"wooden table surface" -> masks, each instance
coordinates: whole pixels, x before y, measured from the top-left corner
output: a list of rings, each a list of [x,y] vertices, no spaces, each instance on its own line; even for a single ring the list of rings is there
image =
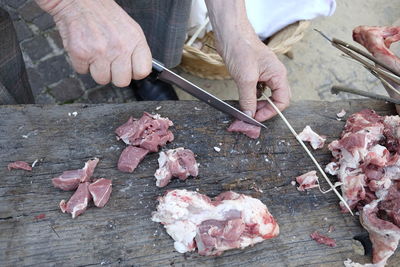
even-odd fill
[[[343,266],[343,261],[348,258],[361,263],[370,262],[370,257],[361,255],[358,242],[352,237],[366,232],[360,225],[358,217],[340,213],[337,198],[333,193],[322,194],[318,189],[300,193],[291,183],[297,176],[316,168],[279,118],[275,118],[267,122],[268,130],[263,130],[259,140],[252,140],[243,135],[225,131],[231,118],[202,103],[194,101],[176,102],[141,102],[111,105],[13,106],[0,106],[0,258],[2,266],[87,266],[91,265],[180,266]],[[212,197],[226,190],[232,190],[259,198],[269,209],[280,225],[280,236],[242,250],[231,250],[218,257],[204,257],[194,253],[181,254],[174,251],[173,242],[161,225],[151,221],[151,214],[157,203],[156,198],[167,190],[177,188],[184,188],[198,191]],[[199,178],[190,178],[184,182],[174,179],[166,188],[156,188],[154,173],[158,166],[158,153],[149,154],[132,174],[118,172],[116,166],[120,153],[125,145],[115,139],[114,129],[126,121],[130,115],[140,117],[144,111],[156,112],[171,119],[175,125],[172,129],[176,139],[165,148],[185,147],[194,151],[200,164]],[[68,200],[73,193],[59,190],[52,186],[51,179],[66,170],[82,168],[86,160],[96,156],[101,158],[93,176],[113,179],[113,190],[109,203],[103,208],[90,207],[84,214],[73,220],[69,214],[62,214],[57,204],[63,199]],[[380,114],[394,114],[393,106],[381,102],[353,100],[336,102],[314,102],[310,101],[294,103],[284,113],[298,132],[308,124],[318,133],[328,136],[327,143],[337,138],[345,123],[336,119],[336,114],[343,108],[350,114],[365,108],[372,108]],[[19,170],[8,171],[6,165],[13,161],[22,160],[31,163],[37,159],[42,159],[31,172]],[[337,247],[333,248],[318,244],[308,236],[316,230],[336,239]],[[326,147],[313,153],[323,166],[329,162],[330,154]],[[389,261],[388,266],[400,266],[400,253],[396,253]],[[330,224],[335,227],[335,232],[327,233]],[[213,150],[214,146],[221,147],[220,153]],[[34,217],[45,213],[45,218],[39,219]],[[77,111],[76,117],[67,114]]]

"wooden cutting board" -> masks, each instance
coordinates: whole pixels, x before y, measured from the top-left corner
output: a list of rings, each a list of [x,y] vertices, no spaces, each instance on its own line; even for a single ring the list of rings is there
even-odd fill
[[[142,266],[296,266],[302,265],[329,266],[343,266],[343,261],[348,258],[361,263],[370,262],[370,257],[360,255],[360,244],[352,237],[367,232],[359,225],[358,216],[340,213],[337,198],[333,193],[323,194],[316,189],[306,192],[298,192],[291,182],[299,175],[316,168],[279,118],[272,119],[266,123],[268,130],[263,130],[259,140],[252,140],[243,135],[226,132],[231,118],[202,103],[194,101],[175,102],[139,102],[127,104],[107,105],[19,106],[0,106],[0,257],[2,266],[19,266],[24,265],[47,266],[127,265]],[[203,257],[195,253],[180,254],[174,251],[173,242],[160,224],[151,221],[151,214],[157,203],[156,198],[167,190],[177,188],[184,188],[198,191],[212,197],[227,190],[253,195],[266,204],[280,226],[280,236],[242,250],[231,250],[218,257]],[[171,119],[175,125],[172,129],[176,139],[165,148],[185,147],[193,150],[200,165],[200,173],[198,178],[185,181],[173,180],[166,188],[155,187],[154,171],[158,168],[157,153],[148,155],[133,174],[121,173],[116,168],[118,158],[125,145],[115,138],[114,129],[126,121],[130,115],[140,117],[144,111],[156,112]],[[96,156],[101,158],[93,176],[113,179],[113,191],[109,203],[102,209],[91,206],[84,214],[73,220],[69,214],[62,214],[57,204],[63,199],[68,200],[73,193],[59,190],[52,186],[51,179],[66,170],[82,168],[86,160]],[[354,100],[335,102],[297,102],[284,112],[298,133],[308,124],[317,132],[328,137],[327,143],[337,138],[345,123],[336,119],[336,115],[343,107],[347,112],[347,116],[364,108],[372,108],[382,115],[394,113],[393,106],[379,102]],[[7,171],[6,165],[12,161],[21,160],[31,163],[37,159],[41,159],[31,173],[20,170]],[[318,244],[308,236],[316,230],[337,240],[337,247],[333,248]],[[329,162],[331,156],[326,147],[313,153],[323,167]],[[400,266],[400,252],[389,259],[389,266]],[[330,224],[335,227],[335,231],[327,233]],[[220,152],[215,152],[214,147],[222,148]],[[78,116],[68,115],[76,111]]]

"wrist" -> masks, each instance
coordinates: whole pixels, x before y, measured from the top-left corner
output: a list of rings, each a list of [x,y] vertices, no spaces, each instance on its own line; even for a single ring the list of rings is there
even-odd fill
[[[70,4],[74,0],[35,0],[35,1],[41,9],[53,16],[59,12],[59,10],[63,9],[66,6]]]

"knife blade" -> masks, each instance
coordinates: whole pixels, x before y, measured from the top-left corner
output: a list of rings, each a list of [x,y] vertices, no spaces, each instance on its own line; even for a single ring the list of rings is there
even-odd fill
[[[179,87],[196,98],[221,111],[232,116],[237,119],[260,127],[267,128],[265,125],[225,102],[204,90],[198,86],[178,75],[163,66],[164,65],[153,58],[152,64],[155,71],[157,71],[157,79],[167,82],[171,83]]]

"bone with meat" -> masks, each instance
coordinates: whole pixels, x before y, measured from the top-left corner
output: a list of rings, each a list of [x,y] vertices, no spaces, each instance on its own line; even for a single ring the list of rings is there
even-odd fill
[[[94,170],[97,165],[99,161],[99,159],[98,158],[94,158],[85,163],[85,165],[82,169],[65,171],[59,176],[52,179],[52,182],[54,186],[63,190],[70,191],[70,190],[74,190],[79,187],[79,183],[84,182],[88,182],[90,178],[93,174]]]
[[[398,72],[400,72],[400,58],[396,56],[393,52],[389,50],[391,44],[400,40],[400,27],[396,26],[378,27],[363,26],[359,26],[353,30],[353,39],[362,45],[377,59],[392,68]],[[387,85],[383,84],[390,96],[394,98],[400,98],[400,96],[388,87]],[[398,90],[400,90],[400,85],[397,85],[389,80],[388,82]],[[396,104],[396,110],[400,115],[400,106]]]
[[[384,266],[389,258],[397,248],[400,237],[400,160],[399,148],[400,116],[389,116],[381,117],[371,110],[363,110],[350,116],[341,135],[341,139],[334,141],[327,146],[332,152],[334,160],[330,167],[337,175],[342,185],[341,189],[344,198],[351,208],[359,211],[361,224],[368,231],[373,247],[373,263],[377,266]]]
[[[152,214],[152,220],[163,224],[167,232],[174,240],[174,247],[178,252],[183,253],[193,251],[197,248],[200,255],[220,255],[226,250],[238,248],[242,248],[261,242],[266,239],[273,238],[279,234],[279,226],[266,207],[260,200],[241,194],[230,191],[221,194],[212,200],[206,196],[199,193],[185,190],[173,190],[166,193],[165,196],[159,198],[159,204],[156,211]]]
[[[321,136],[319,135],[311,129],[311,127],[307,125],[303,130],[298,136],[302,141],[305,141],[310,142],[311,145],[314,150],[320,148],[321,148],[324,146],[326,138],[325,136]]]
[[[168,184],[172,177],[176,177],[180,179],[180,180],[184,180],[190,176],[196,177],[198,174],[198,165],[196,162],[194,154],[191,150],[180,147],[181,148],[173,149],[169,150],[160,152],[159,159],[158,158],[159,168],[155,173],[156,181],[156,185],[159,187],[163,187]]]

